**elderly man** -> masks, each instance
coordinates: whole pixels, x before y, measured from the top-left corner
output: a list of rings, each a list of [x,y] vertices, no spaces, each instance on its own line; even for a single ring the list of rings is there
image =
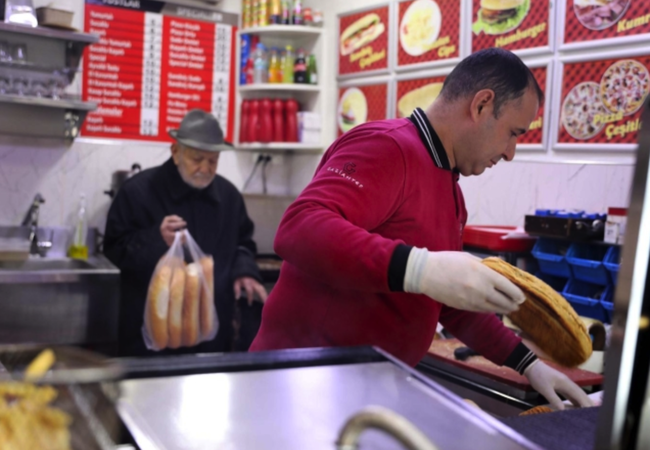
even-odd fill
[[[221,128],[215,117],[201,110],[192,110],[183,119],[178,130],[170,130],[169,134],[177,141],[171,146],[171,158],[160,166],[143,171],[125,182],[119,191],[108,213],[104,246],[105,255],[121,270],[121,295],[119,341],[119,354],[132,356],[154,354],[146,349],[141,331],[148,285],[156,264],[172,244],[176,230],[187,228],[202,250],[214,257],[214,296],[220,327],[215,339],[192,348],[180,349],[172,352],[218,352],[231,350],[233,330],[232,322],[236,300],[243,292],[251,302],[255,295],[262,301],[266,300],[266,291],[260,283],[259,272],[254,260],[257,247],[252,239],[254,226],[248,216],[242,196],[230,182],[216,174],[220,152],[231,149],[232,145],[225,142]]]
[[[566,377],[540,361],[493,313],[508,313],[516,310],[525,297],[516,286],[462,250],[462,235],[467,216],[458,176],[479,175],[502,160],[510,161],[514,157],[517,138],[528,130],[544,97],[532,73],[516,55],[504,50],[492,49],[475,53],[461,62],[447,77],[438,99],[424,111],[417,108],[409,118],[373,122],[356,127],[334,142],[324,156],[312,181],[285,214],[275,239],[275,250],[284,260],[280,277],[266,304],[259,332],[251,350],[328,346],[376,345],[414,366],[428,351],[438,322],[473,349],[499,365],[509,366],[530,378],[531,384],[559,409],[563,407],[555,391],[567,395],[577,404],[590,405],[589,397]]]

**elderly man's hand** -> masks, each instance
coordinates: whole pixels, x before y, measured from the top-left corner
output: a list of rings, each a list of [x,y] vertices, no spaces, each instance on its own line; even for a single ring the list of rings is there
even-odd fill
[[[256,293],[263,304],[266,300],[268,295],[265,288],[256,280],[250,277],[242,277],[235,280],[234,287],[235,299],[239,298],[242,294],[242,291],[245,291],[249,305],[251,305],[254,299],[254,294]]]
[[[562,394],[576,406],[583,407],[590,407],[595,405],[586,393],[565,375],[558,371],[550,367],[538,359],[523,372],[535,390],[545,397],[552,407],[556,410],[563,410],[565,406],[556,392]]]
[[[165,217],[162,222],[160,227],[160,231],[163,239],[168,246],[171,246],[174,240],[176,231],[178,231],[186,227],[187,223],[180,217],[175,215],[171,215]]]

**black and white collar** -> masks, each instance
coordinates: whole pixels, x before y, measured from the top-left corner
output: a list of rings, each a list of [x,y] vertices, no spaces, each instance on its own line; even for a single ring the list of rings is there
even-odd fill
[[[409,119],[416,127],[423,143],[428,150],[434,162],[437,167],[446,170],[452,170],[447,154],[439,137],[432,126],[425,113],[421,108],[416,108]]]

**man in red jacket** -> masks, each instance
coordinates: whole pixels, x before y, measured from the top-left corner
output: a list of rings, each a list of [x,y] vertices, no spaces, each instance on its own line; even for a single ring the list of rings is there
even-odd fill
[[[527,376],[534,387],[559,409],[563,408],[556,390],[583,407],[592,404],[586,394],[566,377],[543,363],[493,314],[514,312],[525,299],[523,293],[505,278],[480,263],[479,259],[462,252],[462,235],[467,216],[458,176],[478,175],[504,158],[508,162],[514,157],[517,138],[528,130],[544,97],[533,75],[518,57],[505,50],[491,49],[475,53],[461,62],[446,79],[439,98],[424,111],[417,108],[410,118],[371,122],[354,128],[332,144],[323,158],[312,181],[285,213],[275,241],[275,250],[284,260],[280,277],[265,305],[260,331],[251,347],[251,351],[307,347],[377,345],[414,367],[427,352],[438,322],[470,347],[497,364],[508,366]]]

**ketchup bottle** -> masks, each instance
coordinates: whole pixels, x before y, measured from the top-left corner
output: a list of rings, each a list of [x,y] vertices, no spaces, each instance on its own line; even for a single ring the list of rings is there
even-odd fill
[[[250,110],[248,122],[248,129],[247,136],[248,142],[259,142],[259,136],[258,132],[260,119],[259,115],[260,113],[260,102],[257,100],[252,100],[250,103]]]
[[[285,142],[284,117],[284,104],[282,100],[276,99],[273,103],[273,142]]]
[[[241,107],[240,124],[240,129],[239,142],[244,143],[249,141],[248,134],[248,123],[250,115],[250,100],[244,100]]]
[[[298,110],[298,105],[297,101],[293,99],[286,100],[285,113],[285,142],[298,142],[297,114]]]
[[[271,115],[272,105],[270,99],[263,99],[260,103],[260,121],[258,139],[260,142],[267,143],[273,141],[273,134],[272,113]]]

